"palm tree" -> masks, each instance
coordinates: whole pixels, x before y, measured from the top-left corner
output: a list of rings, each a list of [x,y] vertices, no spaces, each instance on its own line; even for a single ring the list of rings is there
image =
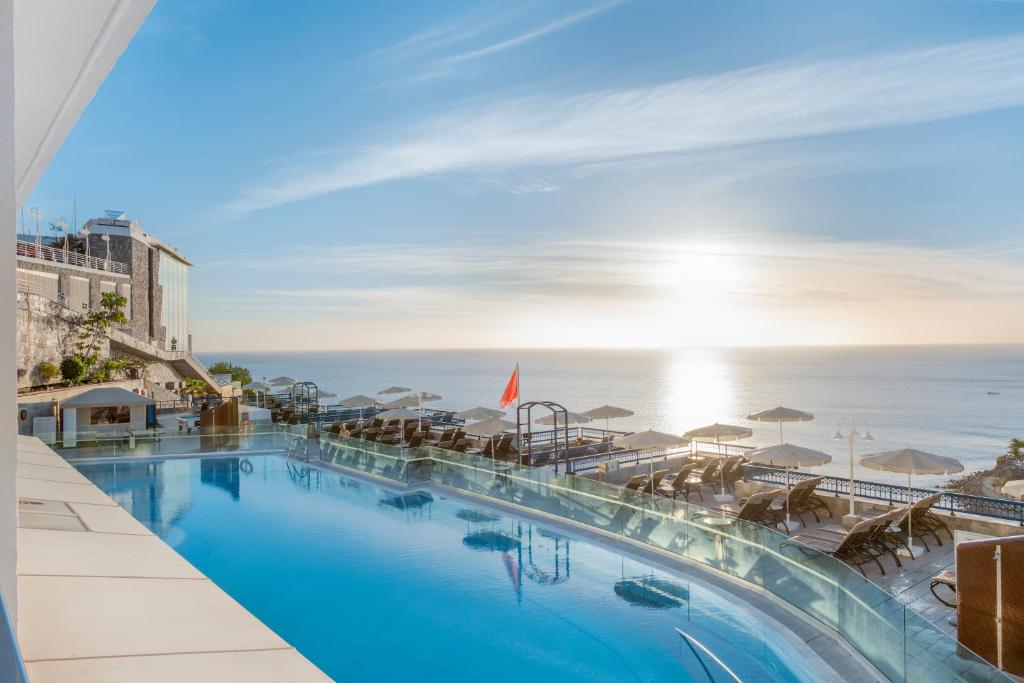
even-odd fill
[[[1024,459],[1024,439],[1017,438],[1013,438],[1008,443],[1006,455],[1008,459],[1020,462]]]

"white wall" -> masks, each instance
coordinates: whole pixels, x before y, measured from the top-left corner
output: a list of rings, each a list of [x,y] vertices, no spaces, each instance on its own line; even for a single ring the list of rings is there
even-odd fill
[[[16,288],[15,243],[16,227],[14,113],[14,49],[13,0],[0,0],[0,225],[3,231],[0,241],[0,580],[12,618],[16,619],[16,532],[17,528],[16,465],[17,426],[16,413],[16,378],[17,374],[15,344],[16,298],[13,294]]]

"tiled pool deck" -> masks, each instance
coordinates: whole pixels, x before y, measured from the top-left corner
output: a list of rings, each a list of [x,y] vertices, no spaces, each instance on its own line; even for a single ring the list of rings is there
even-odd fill
[[[321,671],[208,579],[35,437],[19,437],[17,487],[20,507],[18,549],[18,637],[32,683],[77,681],[83,683],[118,680],[219,682],[239,680],[261,682],[329,680]]]

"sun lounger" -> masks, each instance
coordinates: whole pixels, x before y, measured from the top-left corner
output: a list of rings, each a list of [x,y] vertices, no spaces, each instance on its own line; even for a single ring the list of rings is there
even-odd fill
[[[813,531],[805,531],[795,536],[793,540],[813,549],[832,556],[854,566],[864,575],[864,565],[870,562],[876,563],[883,574],[887,571],[879,559],[882,554],[870,544],[870,538],[882,522],[877,517],[857,522],[844,536],[840,537]]]
[[[720,477],[728,491],[735,493],[735,485],[743,476],[743,466],[747,461],[746,457],[741,456],[730,456],[724,463]]]
[[[639,491],[647,479],[647,476],[642,474],[631,476],[624,486],[625,489]]]
[[[666,469],[654,471],[649,481],[645,482],[641,489],[643,493],[653,494],[655,493],[663,480],[668,475],[669,470]]]
[[[815,493],[815,488],[823,481],[825,477],[815,477],[800,482],[794,487],[799,489],[800,493],[795,500],[791,501],[790,514],[795,514],[803,523],[803,515],[809,513],[813,514],[816,521],[820,521],[819,510],[827,512],[830,518],[834,515],[823,499]]]
[[[777,515],[771,511],[772,504],[776,497],[784,493],[784,489],[763,492],[757,493],[744,500],[741,506],[738,510],[730,506],[722,506],[715,509],[733,515],[739,519],[771,528],[775,528],[781,525],[785,528],[785,522],[779,519]]]
[[[699,492],[699,479],[692,479],[693,472],[700,466],[696,463],[687,463],[682,466],[672,480],[666,484],[663,482],[661,486],[655,491],[661,495],[677,499],[679,495],[683,495],[685,500],[688,502],[688,496],[694,492]]]
[[[936,492],[914,503],[909,511],[905,510],[903,515],[897,523],[905,538],[908,531],[908,523],[914,539],[920,540],[926,551],[931,551],[925,538],[930,534],[940,546],[944,545],[937,531],[944,530],[952,540],[952,533],[946,523],[937,515],[931,512],[931,507],[939,502],[944,494],[940,492]]]
[[[933,576],[930,585],[930,590],[935,598],[944,605],[948,607],[956,607],[957,580],[955,570],[949,569],[941,572]],[[937,586],[946,586],[953,594],[954,601],[950,602],[945,599],[936,592]]]

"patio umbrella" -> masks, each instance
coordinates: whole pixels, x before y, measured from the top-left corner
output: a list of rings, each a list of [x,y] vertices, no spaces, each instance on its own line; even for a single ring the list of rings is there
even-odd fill
[[[1011,498],[1018,500],[1024,499],[1024,480],[1014,480],[1006,483],[1001,489],[1002,494]]]
[[[608,429],[608,424],[610,419],[633,416],[634,412],[630,410],[614,406],[604,405],[597,408],[585,411],[582,414],[593,419],[605,419],[606,423],[606,432]]]
[[[593,419],[585,415],[567,411],[563,422],[562,416],[558,415],[558,421],[560,426],[566,426],[570,424],[583,424],[591,422]],[[554,414],[544,416],[535,420],[535,424],[548,425],[555,425],[556,414]]]
[[[373,407],[377,405],[378,401],[371,397],[363,395],[355,395],[338,401],[339,406],[351,408],[357,408],[359,411],[359,419],[362,420],[363,408]]]
[[[516,423],[506,420],[498,418],[491,418],[482,420],[466,426],[464,429],[468,433],[476,435],[486,435],[488,436],[501,433],[516,428]]]
[[[651,429],[627,435],[615,440],[614,444],[620,448],[641,450],[646,449],[669,448],[684,445],[689,442],[685,437],[659,432]],[[649,460],[650,476],[653,480],[653,456]]]
[[[779,427],[779,443],[783,444],[782,422],[799,422],[810,421],[814,419],[813,414],[790,408],[781,407],[777,407],[772,409],[751,414],[747,416],[748,420],[764,422],[777,422]]]
[[[406,393],[412,390],[406,387],[396,386],[392,386],[378,392],[378,394],[385,395],[397,394]]]
[[[752,430],[741,426],[715,423],[704,427],[691,430],[685,433],[684,437],[694,441],[713,440],[714,443],[719,444],[724,441],[730,441],[752,437]],[[724,470],[720,468],[721,478],[721,488],[720,500],[724,501],[730,498],[725,490]],[[723,455],[719,452],[719,456]]]
[[[754,450],[747,453],[747,457],[754,463],[786,468],[786,481],[787,493],[786,504],[787,526],[791,525],[789,506],[790,469],[822,465],[831,461],[832,457],[821,451],[784,443]]]
[[[632,449],[668,448],[685,445],[690,441],[685,437],[660,432],[651,429],[627,435],[615,440],[614,444],[621,448]]]
[[[264,392],[270,389],[270,386],[264,383],[260,382],[252,382],[241,387],[244,390],[259,392]]]
[[[324,390],[318,390],[318,398],[337,398],[338,394],[330,391]]]
[[[491,436],[516,428],[517,424],[513,422],[494,417],[468,425],[465,429],[467,433],[482,436],[482,435]],[[494,459],[494,443],[491,439],[491,455]]]
[[[937,455],[910,448],[877,453],[864,456],[859,461],[861,465],[876,470],[907,474],[908,490],[908,512],[913,505],[911,479],[914,474],[949,474],[963,471],[964,467],[959,461],[953,458]],[[907,551],[911,557],[915,557],[914,552],[911,517],[908,513],[908,531]]]
[[[268,383],[272,386],[291,386],[295,384],[299,383],[299,380],[288,376],[280,376],[270,380]]]
[[[399,419],[403,421],[415,419],[417,420],[421,418],[420,414],[414,411],[404,408],[398,408],[378,413],[375,417],[383,419]]]
[[[499,418],[505,415],[504,411],[478,406],[455,414],[455,417],[468,421],[473,421],[484,420],[492,418]]]

